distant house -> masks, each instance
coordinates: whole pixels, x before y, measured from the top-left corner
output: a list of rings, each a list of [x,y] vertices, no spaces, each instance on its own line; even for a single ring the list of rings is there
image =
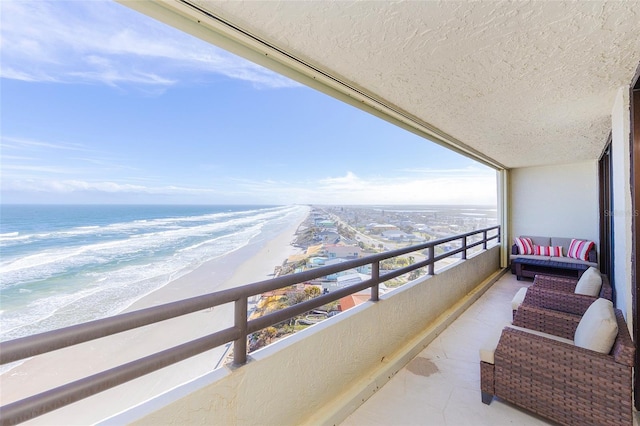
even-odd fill
[[[357,245],[325,245],[326,254],[329,259],[335,258],[356,259],[362,256],[363,250]]]
[[[330,292],[370,279],[371,277],[370,275],[360,274],[354,270],[350,270],[345,274],[338,274],[337,278],[333,281],[326,281],[322,283],[323,291]]]
[[[308,259],[307,263],[308,267],[312,268],[317,267],[324,266],[327,259],[326,257],[312,257]]]
[[[396,230],[397,228],[396,226],[388,224],[376,224],[370,228],[371,233],[377,234],[381,234],[383,232],[392,230]]]
[[[361,304],[367,302],[370,298],[370,294],[360,293],[349,295],[344,297],[339,300],[339,310],[342,312]]]
[[[340,236],[337,232],[326,230],[328,231],[324,231],[317,234],[318,238],[318,240],[324,243],[329,244],[337,244],[340,240]]]
[[[349,274],[358,273],[367,275],[371,275],[371,268],[372,270],[371,264],[367,264],[356,268],[340,272],[338,273],[332,274],[325,276],[326,280],[336,281],[339,275],[340,276]],[[345,262],[350,259],[338,258],[333,258],[335,259],[326,260],[323,266],[328,266]]]
[[[421,224],[416,224],[414,225],[414,229],[421,232],[431,232],[431,228],[427,224],[419,223]]]
[[[338,288],[341,288],[355,284],[371,279],[372,276],[358,273],[353,273],[351,274],[344,275],[337,278],[337,282]]]
[[[339,310],[342,312],[366,302],[370,300],[371,296],[370,289],[366,289],[359,292],[344,297],[339,300]],[[382,283],[380,286],[380,292],[383,293],[387,291],[387,289]]]
[[[333,221],[326,219],[322,219],[320,220],[316,220],[315,222],[316,226],[323,228],[333,228],[335,227],[335,223]]]
[[[337,282],[338,278],[342,276],[347,275],[357,274],[359,272],[355,269],[349,269],[347,270],[341,271],[336,273],[330,274],[325,277],[326,280],[329,281],[333,282]],[[336,263],[332,263],[333,261],[337,261],[337,263],[347,262],[347,259],[342,259],[338,258],[338,259],[329,260],[326,262],[326,266]]]
[[[372,270],[372,266],[371,264],[367,264],[356,268],[356,271],[362,274],[371,275]]]
[[[398,230],[391,230],[389,231],[382,232],[382,236],[387,239],[393,241],[421,241],[425,238],[408,233]]]
[[[406,239],[409,235],[402,231],[395,229],[394,230],[382,231],[381,236],[387,239],[397,241],[401,241]]]
[[[348,261],[350,259],[340,258],[333,258],[326,260],[324,264],[327,266],[343,263]]]
[[[317,244],[319,245],[309,246],[306,250],[306,254],[310,256],[324,256],[326,255],[326,251],[323,244]]]

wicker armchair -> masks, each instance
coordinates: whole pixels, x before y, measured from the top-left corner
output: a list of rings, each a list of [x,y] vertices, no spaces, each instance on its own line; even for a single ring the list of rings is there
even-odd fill
[[[598,297],[595,297],[574,293],[578,279],[566,278],[544,275],[536,275],[533,284],[527,289],[526,294],[522,304],[529,306],[533,306],[579,315],[583,315],[586,310]],[[602,275],[602,285],[599,296],[608,300],[612,300],[612,288],[606,275]]]
[[[522,330],[507,327],[503,330],[495,352],[493,364],[481,360],[481,386],[483,403],[489,404],[494,395],[559,423],[567,425],[632,425],[632,372],[635,350],[621,311],[615,310],[618,327],[618,333],[610,354],[603,354]],[[580,320],[579,316],[522,305],[518,311],[513,325],[554,335],[571,340]]]

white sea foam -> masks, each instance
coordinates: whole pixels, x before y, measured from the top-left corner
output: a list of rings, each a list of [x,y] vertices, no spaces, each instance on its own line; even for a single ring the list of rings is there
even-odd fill
[[[242,232],[228,235],[216,239],[216,244],[203,245],[207,253],[195,253],[191,251],[191,256],[172,256],[150,264],[139,264],[101,273],[96,272],[84,274],[89,284],[83,289],[35,300],[22,310],[0,316],[3,326],[2,333],[3,339],[16,337],[61,327],[75,323],[115,314],[146,295],[202,264],[202,254],[209,258],[222,256],[243,246],[259,232],[259,224]]]
[[[271,212],[247,217],[233,218],[223,222],[206,223],[199,225],[161,230],[138,234],[133,238],[125,234],[115,241],[100,242],[71,247],[50,249],[31,255],[3,261],[0,267],[0,272],[3,276],[3,287],[8,285],[21,283],[26,280],[45,279],[70,268],[77,268],[84,265],[101,264],[107,263],[132,254],[144,252],[151,253],[155,250],[164,249],[168,246],[178,246],[184,241],[191,237],[204,237],[216,233],[227,233],[239,227],[247,226],[274,218],[277,213]]]
[[[145,296],[211,259],[223,256],[246,245],[259,234],[266,224],[288,223],[294,215],[300,215],[304,207],[297,206],[236,213],[232,212],[167,220],[160,226],[157,220],[140,233],[131,233],[135,228],[132,222],[89,229],[85,228],[83,232],[103,232],[108,228],[117,228],[122,235],[109,241],[96,240],[79,246],[65,246],[3,261],[1,265],[3,297],[12,293],[25,298],[26,305],[4,304],[0,319],[2,340],[10,339],[115,314]],[[175,224],[182,221],[182,226]]]

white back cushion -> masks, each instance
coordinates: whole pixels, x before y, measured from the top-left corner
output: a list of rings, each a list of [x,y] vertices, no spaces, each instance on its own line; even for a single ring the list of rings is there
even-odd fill
[[[599,298],[589,307],[578,324],[574,337],[574,342],[576,346],[606,354],[610,352],[618,333],[618,328],[612,302],[603,298]]]
[[[602,284],[602,277],[598,269],[593,267],[589,267],[582,275],[576,285],[574,292],[578,294],[586,295],[598,298]]]

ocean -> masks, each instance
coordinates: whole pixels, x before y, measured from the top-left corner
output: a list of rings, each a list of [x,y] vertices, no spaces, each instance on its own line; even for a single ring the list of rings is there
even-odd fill
[[[210,260],[226,255],[256,240],[283,230],[295,220],[300,220],[308,209],[304,206],[253,206],[65,205],[1,205],[0,210],[0,341],[8,340],[117,314],[138,300]]]

